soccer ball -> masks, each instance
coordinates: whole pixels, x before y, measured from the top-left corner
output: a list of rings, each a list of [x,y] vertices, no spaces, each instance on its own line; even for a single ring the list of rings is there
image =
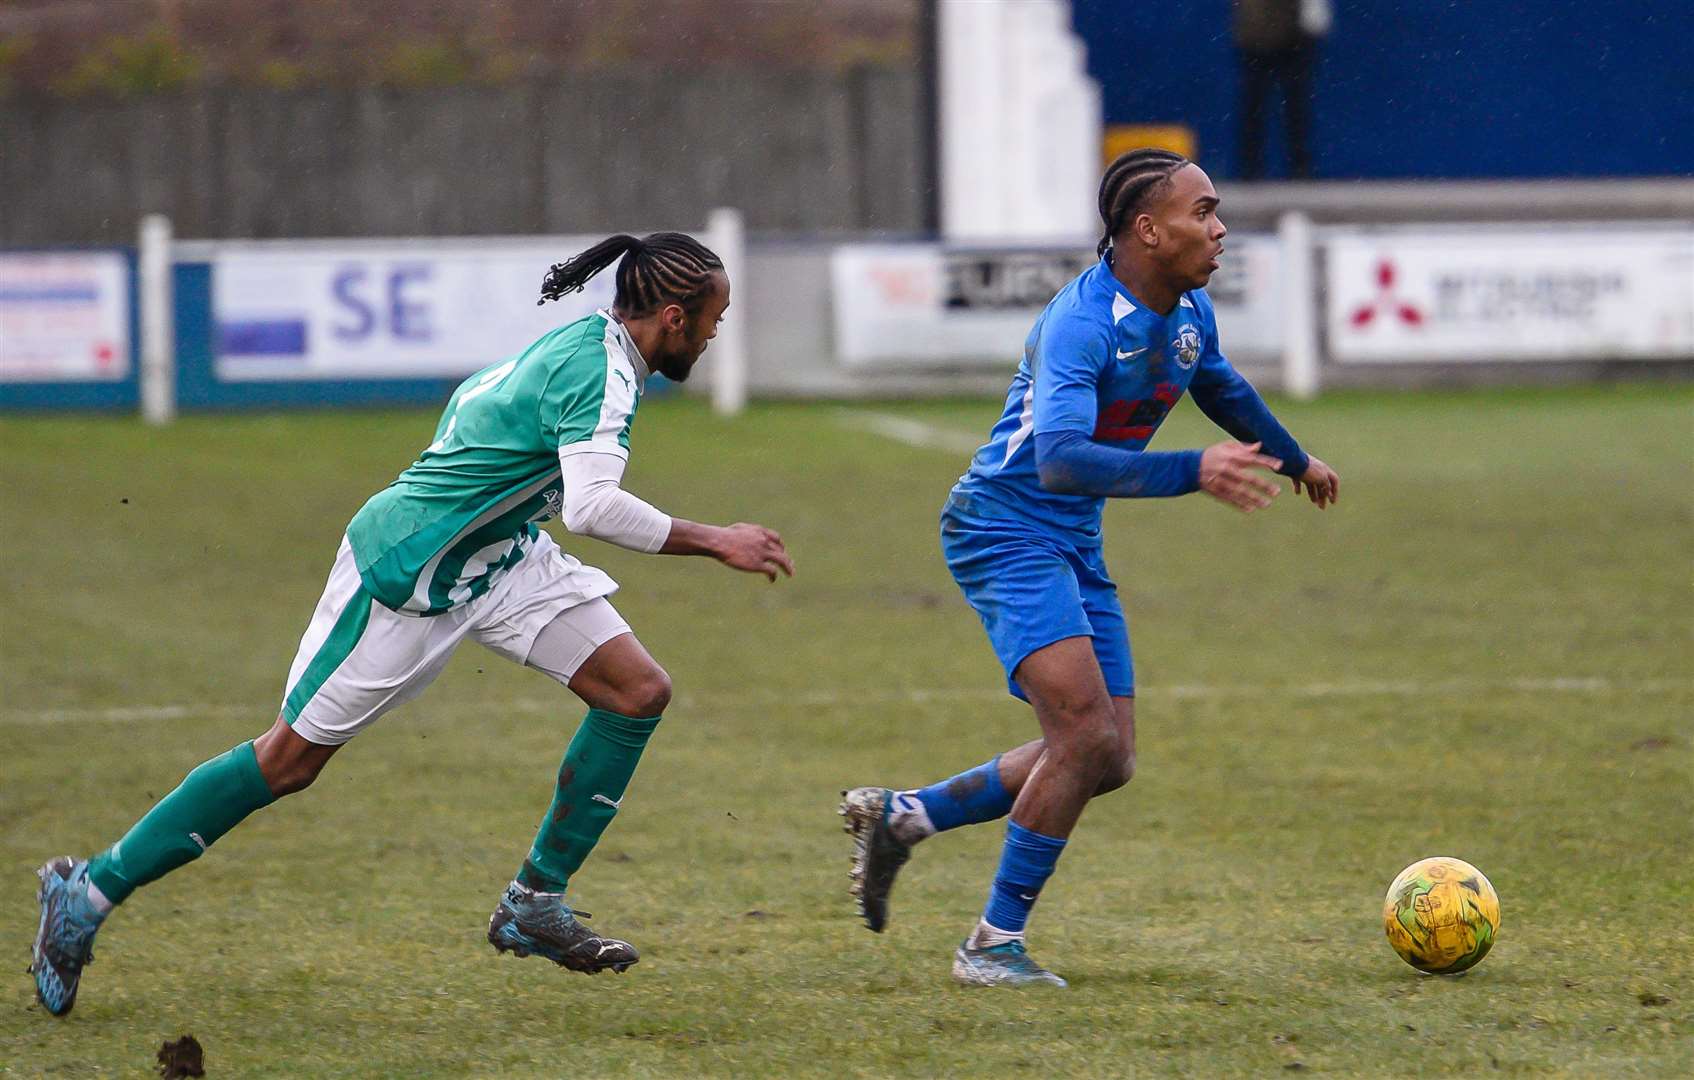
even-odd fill
[[[1385,931],[1392,948],[1409,964],[1425,973],[1458,974],[1478,964],[1491,949],[1501,920],[1498,895],[1487,878],[1471,864],[1452,857],[1432,857],[1414,863],[1399,874],[1388,889],[1383,911]]]

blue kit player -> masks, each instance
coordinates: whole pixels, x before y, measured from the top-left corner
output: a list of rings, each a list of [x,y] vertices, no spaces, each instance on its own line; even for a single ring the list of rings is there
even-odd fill
[[[1002,856],[982,918],[955,953],[953,976],[967,985],[1066,985],[1063,979],[1032,962],[1023,939],[1031,909],[1089,799],[1127,784],[1135,767],[1134,679],[1127,625],[1100,549],[1103,500],[1176,496],[1202,491],[1246,513],[1266,508],[1279,490],[1265,472],[1284,474],[1321,509],[1337,500],[1339,480],[1332,468],[1302,450],[1220,352],[1213,306],[1203,289],[1217,267],[1225,235],[1212,182],[1199,167],[1171,151],[1142,148],[1122,155],[1106,170],[1100,190],[1101,260],[1061,290],[1033,326],[1001,418],[944,505],[941,543],[950,571],[985,627],[1013,695],[1032,704],[1043,736],[958,775],[911,791],[866,786],[847,792],[841,809],[854,842],[852,890],[869,929],[885,929],[893,881],[916,843],[940,831],[1009,816]],[[1201,450],[1149,451],[1147,445],[1184,392],[1233,439]]]

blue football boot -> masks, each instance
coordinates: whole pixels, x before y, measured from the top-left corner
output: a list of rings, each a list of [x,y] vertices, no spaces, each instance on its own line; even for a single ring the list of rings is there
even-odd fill
[[[565,903],[563,894],[536,892],[514,882],[508,887],[490,920],[488,940],[500,953],[511,952],[520,957],[540,955],[570,970],[593,974],[606,969],[621,973],[639,960],[639,953],[629,942],[597,936],[579,920],[591,916],[586,912],[575,912]]]
[[[1063,988],[1069,984],[1063,978],[1037,965],[1028,955],[1023,942],[1018,940],[981,948],[973,947],[969,938],[956,951],[952,970],[953,978],[960,983],[973,986],[1014,986],[1047,985]]]
[[[104,918],[95,908],[89,897],[88,862],[61,855],[38,868],[41,915],[29,970],[34,979],[37,998],[52,1015],[61,1016],[68,1014],[74,1005],[83,968],[93,962],[92,941]]]

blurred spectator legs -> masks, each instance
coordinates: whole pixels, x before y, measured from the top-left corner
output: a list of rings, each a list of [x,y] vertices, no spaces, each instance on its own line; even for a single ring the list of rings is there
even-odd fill
[[[1280,89],[1283,101],[1283,119],[1291,177],[1309,180],[1313,175],[1310,141],[1310,96],[1316,52],[1315,40],[1307,39],[1294,47],[1270,52],[1240,50],[1239,55],[1242,75],[1240,117],[1240,177],[1246,181],[1265,178],[1264,154],[1267,112],[1275,89]]]

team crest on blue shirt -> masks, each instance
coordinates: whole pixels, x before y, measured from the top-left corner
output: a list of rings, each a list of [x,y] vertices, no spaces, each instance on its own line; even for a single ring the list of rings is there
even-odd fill
[[[1192,368],[1198,359],[1200,351],[1200,335],[1197,326],[1186,322],[1181,327],[1176,338],[1172,341],[1171,346],[1178,366],[1184,370]]]

